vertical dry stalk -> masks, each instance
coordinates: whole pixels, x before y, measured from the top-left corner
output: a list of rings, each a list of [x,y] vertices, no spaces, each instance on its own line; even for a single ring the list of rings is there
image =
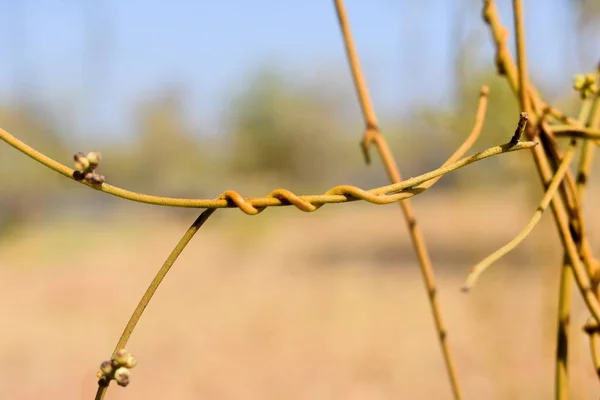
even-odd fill
[[[551,205],[554,218],[565,253],[561,278],[559,301],[556,365],[555,393],[556,399],[567,399],[568,320],[570,309],[570,276],[574,276],[579,290],[596,324],[600,323],[600,305],[595,289],[596,283],[592,281],[596,268],[586,239],[581,216],[581,205],[583,190],[582,184],[575,185],[572,176],[569,172],[561,188],[561,196],[553,198]],[[561,155],[555,142],[552,130],[543,119],[548,111],[555,118],[565,116],[543,103],[527,79],[527,65],[525,55],[525,45],[522,0],[513,0],[513,13],[515,22],[518,68],[517,70],[505,45],[506,30],[501,23],[493,0],[483,0],[484,7],[483,12],[484,19],[489,25],[496,47],[496,61],[499,73],[506,76],[513,90],[518,95],[522,109],[526,110],[532,106],[536,114],[531,115],[534,120],[531,126],[537,128],[526,130],[530,141],[541,134],[542,146],[532,149],[535,163],[543,185],[547,186],[561,160]],[[578,182],[582,174],[588,176],[584,171],[589,164],[589,160],[582,159],[578,176]],[[564,122],[578,126],[577,122],[566,118],[561,118]],[[589,157],[587,146],[584,146],[583,158]]]
[[[366,162],[370,162],[368,148],[370,144],[374,143],[378,150],[389,178],[394,183],[400,182],[402,178],[398,167],[386,141],[380,131],[377,119],[363,74],[354,42],[352,36],[343,0],[334,0],[336,10],[345,45],[346,51],[358,97],[361,106],[366,127],[362,143],[362,147]],[[414,248],[420,264],[440,344],[448,373],[453,394],[456,400],[462,399],[462,395],[453,358],[448,343],[447,332],[445,328],[437,297],[435,276],[425,242],[409,200],[399,202],[409,229]]]
[[[562,243],[568,253],[578,288],[585,302],[595,319],[600,320],[600,304],[594,295],[591,286],[590,278],[587,273],[590,257],[584,257],[584,263],[579,257],[575,240],[570,231],[569,222],[569,212],[562,198],[556,197],[552,200],[551,207],[560,237]],[[506,49],[504,41],[506,36],[505,29],[500,22],[496,8],[493,0],[484,0],[484,18],[489,25],[497,48],[497,62],[500,67],[501,72],[505,73],[514,92],[519,94],[519,84],[516,80],[514,74],[516,68],[509,53]],[[532,151],[537,170],[544,185],[549,183],[553,174],[550,161],[544,149],[537,146]],[[536,110],[540,112],[548,107],[541,106],[542,102],[536,96],[530,99]],[[531,141],[538,136],[538,132],[528,128],[526,132]],[[532,114],[532,126],[537,124],[538,115]],[[536,93],[530,85],[529,94]],[[566,179],[572,179],[572,177],[569,172]],[[516,13],[517,17],[522,17],[522,13]],[[559,160],[553,160],[556,165]]]
[[[522,0],[513,0],[513,9],[514,23],[516,34],[515,36],[517,53],[517,59],[519,82],[519,97],[521,110],[529,113],[531,112],[528,100],[528,90],[529,86],[528,81],[528,73],[525,43],[524,22]]]
[[[559,289],[558,316],[557,333],[555,375],[555,399],[560,400],[564,400],[568,399],[568,350],[569,326],[571,305],[571,289],[573,277],[572,271],[568,261],[568,255],[565,253],[561,271]],[[577,174],[576,193],[578,210],[581,211],[581,207],[583,203],[586,179],[591,169],[591,162],[593,155],[594,147],[589,140],[584,140]],[[589,125],[588,122],[593,103],[592,99],[587,99],[583,101],[578,120],[583,125]],[[581,252],[582,242],[578,243]]]
[[[555,380],[555,399],[560,400],[566,400],[568,397],[568,351],[569,325],[571,306],[571,290],[573,274],[569,262],[567,253],[563,258],[563,263],[561,270],[559,289],[558,316],[556,347]]]

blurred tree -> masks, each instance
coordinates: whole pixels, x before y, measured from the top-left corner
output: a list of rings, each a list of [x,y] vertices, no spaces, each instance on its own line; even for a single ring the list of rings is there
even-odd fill
[[[580,57],[581,65],[586,69],[592,67],[594,63],[600,62],[600,0],[567,0],[575,15],[576,21],[575,27],[577,36],[576,41],[576,46]]]
[[[140,110],[138,115],[140,127],[140,138],[138,142],[139,157],[131,157],[122,160],[124,164],[122,168],[126,171],[132,172],[136,181],[141,183],[143,187],[166,192],[172,195],[176,192],[182,193],[197,185],[198,175],[204,166],[200,143],[194,139],[186,128],[183,113],[183,92],[173,88],[165,90],[154,100],[140,106]]]
[[[25,222],[33,219],[52,206],[51,202],[38,200],[43,196],[47,200],[51,199],[61,188],[62,177],[50,170],[42,167],[36,162],[10,147],[3,144],[0,148],[0,235]],[[65,163],[69,163],[69,159],[65,159],[65,153],[70,155],[55,128],[55,124],[45,111],[29,102],[18,108],[0,108],[0,126],[18,136],[20,140],[32,145],[40,151]]]
[[[309,84],[294,85],[273,67],[260,68],[248,81],[249,82],[235,100],[228,117],[231,125],[230,131],[233,147],[233,166],[236,172],[244,175],[257,173],[278,179],[282,185],[297,182],[317,181],[325,177],[329,171],[337,166],[335,160],[340,158],[336,150],[339,141],[339,126],[340,104],[336,102],[334,97],[321,95],[329,90],[322,85],[317,90]]]
[[[567,0],[574,9],[576,14],[579,19],[581,24],[579,26],[582,30],[593,29],[598,30],[598,26],[597,24],[600,20],[600,2],[597,0]]]

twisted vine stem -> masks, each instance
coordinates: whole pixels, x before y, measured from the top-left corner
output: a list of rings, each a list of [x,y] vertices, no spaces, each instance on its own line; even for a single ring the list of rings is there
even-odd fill
[[[95,185],[91,183],[73,178],[74,170],[35,150],[4,130],[0,129],[0,138],[16,149],[51,169],[79,183],[105,193],[131,201],[162,206],[211,209],[222,208],[238,208],[243,212],[249,215],[256,215],[268,207],[285,206],[293,205],[301,211],[310,212],[315,211],[325,204],[342,203],[363,200],[373,204],[383,205],[393,203],[413,196],[425,190],[417,187],[430,180],[437,178],[478,161],[505,153],[533,148],[538,142],[522,142],[515,145],[506,144],[489,148],[485,150],[429,172],[400,182],[367,190],[349,185],[340,185],[332,188],[322,195],[298,195],[286,189],[277,189],[271,192],[268,196],[260,198],[245,198],[237,192],[230,190],[225,192],[216,199],[188,199],[157,196],[134,192],[105,183]]]

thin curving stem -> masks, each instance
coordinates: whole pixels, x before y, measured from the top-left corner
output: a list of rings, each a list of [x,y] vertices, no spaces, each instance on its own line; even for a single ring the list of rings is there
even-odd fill
[[[216,209],[205,209],[188,229],[167,258],[148,287],[131,316],[118,341],[114,351],[113,355],[120,349],[124,349],[142,315],[159,286],[181,253],[197,232],[214,212]],[[99,385],[95,399],[102,400],[109,386]]]

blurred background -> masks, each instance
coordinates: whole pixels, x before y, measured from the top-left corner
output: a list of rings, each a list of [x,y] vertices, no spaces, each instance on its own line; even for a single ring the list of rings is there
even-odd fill
[[[0,126],[35,148],[70,166],[74,152],[97,150],[104,156],[99,170],[111,184],[146,193],[180,197],[213,198],[229,188],[255,198],[281,186],[301,194],[316,194],[343,183],[369,188],[389,183],[379,160],[366,167],[358,146],[363,126],[332,2],[219,1],[91,0],[1,0],[0,17]],[[418,266],[399,207],[355,203],[324,207],[311,215],[289,207],[270,209],[254,218],[235,210],[217,211],[186,249],[149,306],[127,348],[140,360],[129,388],[110,387],[109,399],[451,399],[451,395]],[[108,357],[144,289],[199,211],[153,207],[103,195],[61,177],[4,144],[0,146],[0,389],[7,397],[22,399],[80,399],[94,396],[98,364]],[[529,153],[519,152],[489,159],[451,174],[413,202],[437,272],[442,309],[466,399],[549,399],[552,395],[558,277],[562,251],[549,214],[518,249],[492,267],[469,296],[458,291],[471,266],[512,238],[529,219],[543,195]],[[506,82],[494,74],[492,39],[481,18],[481,0],[372,1],[346,0],[349,17],[380,122],[405,178],[439,166],[470,132],[481,84],[491,87],[484,132],[472,151],[503,143],[513,134],[519,110]],[[573,74],[593,71],[600,58],[600,3],[594,0],[527,0],[525,6],[530,72],[548,102],[576,116],[579,102],[571,87]],[[572,318],[571,389],[572,399],[597,399],[600,391],[581,326],[589,314],[576,298]],[[586,207],[590,240],[597,255],[600,249],[600,211]],[[497,1],[504,24],[512,31],[510,1]],[[585,203],[591,205],[600,193],[600,187],[593,178]]]

